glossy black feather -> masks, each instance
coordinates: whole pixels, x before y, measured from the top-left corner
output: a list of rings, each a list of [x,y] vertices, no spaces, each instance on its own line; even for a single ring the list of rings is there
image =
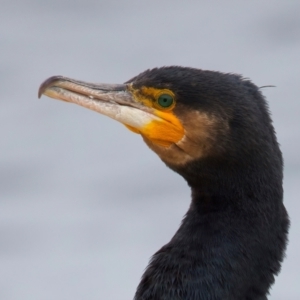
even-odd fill
[[[170,165],[168,166],[184,177],[192,189],[192,201],[190,207],[180,227],[170,242],[159,250],[152,258],[143,276],[135,296],[135,300],[255,300],[265,300],[283,259],[286,246],[289,221],[283,202],[282,176],[283,170],[283,162],[266,102],[260,91],[254,84],[238,75],[178,67],[167,67],[158,69],[149,70],[130,80],[135,87],[147,86],[172,89],[176,95],[177,102],[184,107],[208,113],[228,122],[230,129],[226,135],[220,133],[211,156],[193,161],[183,166]]]

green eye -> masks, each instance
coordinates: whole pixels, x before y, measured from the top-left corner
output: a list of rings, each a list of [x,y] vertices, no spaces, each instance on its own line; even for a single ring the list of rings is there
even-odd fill
[[[160,95],[158,99],[158,103],[161,107],[166,108],[170,107],[173,104],[174,100],[172,96],[168,94],[163,94],[161,95]]]

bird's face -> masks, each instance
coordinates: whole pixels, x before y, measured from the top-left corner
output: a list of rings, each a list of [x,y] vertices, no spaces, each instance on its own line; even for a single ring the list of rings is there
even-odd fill
[[[187,101],[193,93],[193,80],[184,83],[184,89],[177,84],[176,80],[182,84],[182,75],[173,74],[174,78],[167,76],[162,76],[162,69],[153,69],[149,77],[148,72],[143,73],[124,84],[119,85],[99,84],[92,84],[59,76],[51,77],[42,84],[39,91],[39,95],[44,94],[52,98],[78,104],[108,116],[122,123],[133,132],[141,135],[148,146],[167,164],[175,167],[179,167],[193,160],[212,155],[212,153],[216,153],[216,140],[228,130],[227,121],[206,110],[196,109]]]
[[[146,124],[140,131],[127,125],[128,128],[137,133],[141,134],[146,144],[165,162],[170,165],[177,166],[184,165],[188,162],[207,156],[212,150],[213,144],[219,130],[218,119],[204,111],[194,109],[185,104],[184,99],[177,91],[177,89],[171,84],[159,85],[156,87],[150,83],[138,84],[138,80],[136,79],[128,84],[128,90],[132,93],[134,101],[150,109],[154,116],[158,117]]]

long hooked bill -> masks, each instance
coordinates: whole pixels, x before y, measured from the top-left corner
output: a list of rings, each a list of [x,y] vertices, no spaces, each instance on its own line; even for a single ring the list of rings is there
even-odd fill
[[[130,127],[137,132],[142,131],[145,126],[153,121],[163,121],[162,119],[154,115],[154,110],[151,108],[143,105],[135,100],[132,94],[128,90],[126,84],[94,84],[76,80],[61,76],[54,76],[49,78],[41,84],[38,94],[39,98],[43,95],[56,99],[62,100],[67,102],[74,103],[110,117]]]

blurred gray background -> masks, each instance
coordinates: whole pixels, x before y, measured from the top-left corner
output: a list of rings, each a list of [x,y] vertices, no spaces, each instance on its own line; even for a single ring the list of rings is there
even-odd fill
[[[1,138],[0,173],[0,300],[121,299],[132,299],[137,285],[150,256],[172,237],[189,205],[190,191],[182,178],[165,167],[156,155],[150,151],[139,136],[130,132],[122,125],[96,113],[77,106],[43,97],[37,100],[37,91],[41,82],[51,75],[62,75],[93,82],[121,83],[148,68],[167,65],[178,65],[243,74],[259,86],[274,84],[277,88],[266,88],[262,91],[268,99],[278,137],[285,159],[285,203],[292,221],[287,257],[272,289],[270,299],[300,300],[300,244],[299,240],[300,222],[299,214],[300,162],[299,100],[300,56],[300,0],[276,1],[261,0],[243,1],[176,1],[151,0],[104,1],[98,0],[66,1],[2,0],[0,8],[0,134]]]

